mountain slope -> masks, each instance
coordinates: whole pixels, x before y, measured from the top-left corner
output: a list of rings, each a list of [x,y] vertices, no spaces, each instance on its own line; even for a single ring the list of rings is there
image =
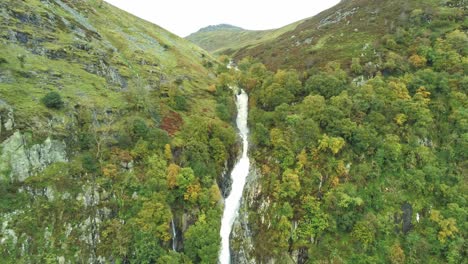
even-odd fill
[[[230,55],[240,48],[254,46],[259,43],[265,42],[273,39],[288,31],[292,30],[296,26],[302,22],[300,21],[278,29],[266,30],[246,30],[235,26],[222,24],[214,26],[210,26],[201,29],[197,32],[193,33],[185,38],[214,54],[225,54]]]
[[[218,63],[207,53],[193,44],[155,25],[137,18],[100,0],[36,0],[26,1],[6,0],[0,2],[0,195],[0,254],[3,263],[154,263],[162,260],[172,263],[184,263],[216,260],[219,243],[220,206],[221,194],[217,184],[218,176],[229,167],[237,152],[235,131],[230,123],[236,109],[230,89],[217,86],[216,70]]]
[[[232,242],[235,263],[463,263],[466,255],[467,180],[468,112],[468,46],[466,1],[375,1],[349,0],[306,21],[274,40],[244,48],[235,54],[239,71],[232,78],[249,93],[250,154],[254,169],[249,177],[239,217],[233,229]]]
[[[443,16],[449,19],[454,19],[463,15],[462,8],[464,1],[447,1],[444,9],[434,9],[433,5],[441,1],[398,1],[354,0],[344,0],[334,7],[322,12],[316,16],[300,21],[298,25],[287,30],[283,29],[283,34],[272,38],[267,36],[262,36],[266,40],[251,46],[247,45],[230,52],[238,60],[245,57],[250,56],[260,60],[272,69],[293,67],[301,70],[308,69],[316,65],[322,66],[331,61],[337,61],[341,63],[350,63],[344,59],[351,57],[357,57],[366,52],[366,48],[376,42],[384,42],[388,40],[384,36],[395,32],[403,25],[422,20],[430,21],[432,17]],[[441,31],[450,30],[449,25],[445,24],[433,25]]]

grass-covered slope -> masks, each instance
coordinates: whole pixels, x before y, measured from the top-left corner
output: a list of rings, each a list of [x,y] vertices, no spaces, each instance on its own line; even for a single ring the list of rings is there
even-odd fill
[[[224,24],[203,28],[185,38],[189,40],[206,50],[214,54],[220,55],[221,54],[231,55],[241,48],[248,47],[252,47],[256,45],[276,38],[284,33],[294,29],[302,21],[300,21],[278,29],[266,30],[248,30],[233,26]]]
[[[122,107],[122,93],[137,84],[151,90],[163,90],[177,81],[184,84],[184,92],[203,101],[206,89],[213,80],[209,78],[210,67],[214,63],[211,58],[196,46],[172,34],[157,26],[142,20],[100,1],[2,1],[1,40],[2,47],[0,53],[3,80],[1,90],[4,99],[13,103],[20,113],[41,113],[44,109],[35,104],[42,95],[49,91],[60,90],[68,107],[74,104],[107,104],[111,107]]]
[[[235,131],[230,124],[235,109],[230,91],[217,84],[216,73],[217,63],[202,49],[157,26],[137,18],[99,0],[78,1],[74,0],[0,0],[0,256],[4,263],[157,263],[215,262],[219,243],[219,227],[221,212],[218,178],[236,155]]]
[[[282,34],[273,38],[267,37],[265,41],[252,46],[246,45],[234,53],[235,58],[240,59],[247,56],[251,56],[259,59],[272,69],[293,67],[302,70],[318,65],[322,66],[331,61],[338,61],[344,63],[349,63],[346,59],[350,57],[357,57],[370,52],[365,50],[374,43],[385,43],[388,39],[385,35],[397,33],[403,39],[405,32],[399,31],[400,26],[423,20],[431,24],[436,32],[443,32],[451,29],[451,24],[446,22],[437,24],[433,17],[442,17],[448,21],[463,17],[463,5],[466,9],[466,1],[445,1],[433,0],[429,1],[415,0],[410,1],[344,0],[334,7],[301,22],[292,29],[284,30]],[[433,8],[439,3],[447,3],[444,8]]]

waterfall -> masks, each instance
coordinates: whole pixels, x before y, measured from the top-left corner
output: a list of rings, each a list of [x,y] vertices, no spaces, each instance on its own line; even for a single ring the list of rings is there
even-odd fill
[[[176,235],[176,231],[173,217],[171,220],[172,234],[173,235],[172,238],[172,250],[175,251],[176,251],[176,242],[177,244]]]
[[[237,217],[240,204],[246,179],[249,172],[250,163],[248,155],[248,129],[247,125],[248,109],[248,96],[242,89],[241,92],[237,97],[237,117],[236,122],[242,142],[242,153],[241,157],[235,165],[231,173],[232,185],[231,191],[229,195],[225,200],[224,210],[221,225],[220,233],[222,242],[221,247],[221,251],[219,257],[219,264],[229,264],[231,260],[229,240],[230,235],[235,218]]]

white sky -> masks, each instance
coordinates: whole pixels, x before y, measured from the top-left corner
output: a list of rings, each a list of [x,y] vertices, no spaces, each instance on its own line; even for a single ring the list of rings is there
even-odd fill
[[[223,0],[104,0],[110,3],[137,16],[154,23],[182,37],[184,37],[200,29],[209,25],[215,25],[224,23],[233,25],[248,29],[256,30],[278,28],[305,18],[310,17],[320,12],[337,4],[341,0],[229,0],[231,1]]]

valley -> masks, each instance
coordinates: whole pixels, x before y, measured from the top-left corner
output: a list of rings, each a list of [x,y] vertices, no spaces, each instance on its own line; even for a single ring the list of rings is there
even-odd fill
[[[464,263],[466,248],[467,151],[468,27],[466,0],[417,0],[405,1],[345,0],[319,14],[273,30],[256,31],[225,24],[208,26],[183,39],[164,29],[99,0],[0,0],[0,254],[3,263],[406,263]]]

